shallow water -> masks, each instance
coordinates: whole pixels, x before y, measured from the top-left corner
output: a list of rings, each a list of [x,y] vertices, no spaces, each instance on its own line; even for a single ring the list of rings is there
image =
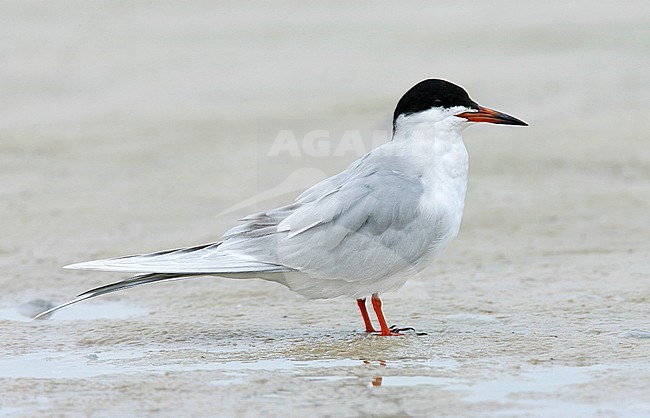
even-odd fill
[[[156,9],[136,4],[3,3],[0,36],[10,40],[0,72],[0,232],[0,285],[0,416],[541,416],[650,416],[650,291],[650,162],[647,70],[650,66],[650,11],[645,3],[550,2],[467,4],[455,2],[416,5],[335,3],[325,5],[249,3],[226,7],[222,4],[159,2]],[[340,170],[390,132],[390,115],[396,99],[415,82],[435,75],[464,85],[476,101],[528,121],[528,129],[478,125],[465,131],[472,169],[461,236],[435,265],[398,292],[382,296],[388,321],[428,334],[384,339],[364,333],[354,300],[308,301],[272,283],[206,278],[142,287],[73,305],[39,322],[28,317],[90,288],[123,278],[117,274],[60,270],[72,262],[213,242],[240,217],[289,201],[305,187]],[[310,143],[299,139],[324,130],[327,141]],[[277,142],[290,131],[298,142]]]

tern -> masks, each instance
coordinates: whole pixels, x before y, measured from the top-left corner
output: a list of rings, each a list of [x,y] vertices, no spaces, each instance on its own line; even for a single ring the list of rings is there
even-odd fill
[[[279,283],[310,299],[348,297],[356,299],[367,332],[383,336],[400,335],[399,329],[387,327],[379,294],[398,289],[409,279],[431,264],[459,233],[468,181],[468,154],[461,135],[465,127],[478,122],[528,126],[525,122],[504,113],[477,105],[463,88],[442,79],[427,79],[416,84],[401,97],[394,111],[392,140],[376,148],[341,172],[318,183],[304,192],[291,204],[245,217],[243,223],[228,230],[218,242],[192,247],[72,264],[64,268],[130,273],[133,277],[84,292],[72,300],[41,313],[35,318],[42,317],[66,306],[94,297],[140,285],[203,276],[216,276],[240,279],[256,278]],[[381,329],[375,331],[365,306],[369,296]]]

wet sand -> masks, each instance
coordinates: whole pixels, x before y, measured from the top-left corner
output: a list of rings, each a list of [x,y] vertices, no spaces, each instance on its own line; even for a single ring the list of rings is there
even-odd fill
[[[644,1],[598,4],[583,1],[477,5],[419,3],[408,11],[386,3],[373,8],[357,3],[329,3],[324,7],[289,1],[276,6],[254,3],[232,7],[202,3],[113,4],[9,2],[2,5],[3,64],[0,68],[0,232],[1,295],[0,300],[0,415],[5,416],[529,416],[646,416],[650,414],[650,222],[650,120],[647,116],[650,11]],[[526,120],[531,127],[474,126],[464,131],[472,168],[461,235],[432,268],[383,300],[388,321],[428,333],[420,337],[382,338],[366,335],[353,300],[309,301],[272,283],[208,278],[141,287],[70,307],[43,321],[29,322],[30,300],[60,303],[80,292],[125,277],[109,273],[64,271],[61,266],[74,262],[216,241],[239,217],[292,200],[302,188],[345,167],[387,131],[395,101],[415,82],[428,77],[446,78],[465,86],[476,101]],[[327,140],[305,146],[304,136],[324,129]],[[287,131],[300,140],[293,149]]]

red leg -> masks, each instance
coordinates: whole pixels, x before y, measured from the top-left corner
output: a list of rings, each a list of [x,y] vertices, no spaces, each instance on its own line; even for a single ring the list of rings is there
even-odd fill
[[[364,321],[365,327],[365,332],[376,332],[376,331],[373,327],[368,314],[365,303],[367,299],[363,298],[365,299],[357,299],[357,303]]]
[[[371,298],[373,307],[378,319],[381,329],[380,336],[403,335],[398,333],[390,331],[389,327],[388,327],[381,308],[382,304],[381,300],[379,298],[378,294],[373,294]]]

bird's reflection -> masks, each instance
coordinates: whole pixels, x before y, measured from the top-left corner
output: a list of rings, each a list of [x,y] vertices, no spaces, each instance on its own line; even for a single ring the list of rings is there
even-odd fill
[[[369,366],[372,365],[378,365],[382,367],[386,367],[388,363],[384,360],[362,360],[364,364]],[[371,384],[372,387],[377,387],[381,386],[383,381],[383,377],[379,376],[377,376],[372,379]]]
[[[386,367],[387,364],[385,360],[362,360],[365,365],[371,365],[375,363],[381,366]]]

